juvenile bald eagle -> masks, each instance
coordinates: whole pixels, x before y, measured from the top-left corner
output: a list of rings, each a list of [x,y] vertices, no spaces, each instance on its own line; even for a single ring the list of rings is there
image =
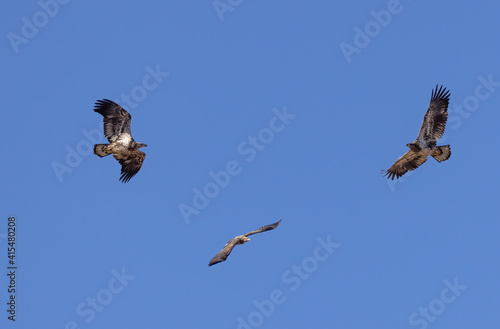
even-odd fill
[[[148,145],[135,142],[131,135],[130,125],[131,123],[131,115],[119,105],[107,99],[96,101],[94,111],[103,115],[104,127],[104,134],[110,144],[96,144],[94,147],[94,153],[100,157],[103,157],[112,154],[117,161],[122,165],[120,180],[124,183],[128,182],[140,169],[143,163],[146,154],[138,149]]]
[[[437,84],[435,90],[433,90],[429,107],[426,113],[418,136],[414,142],[407,144],[410,150],[397,160],[386,172],[384,176],[393,180],[394,177],[399,178],[407,172],[415,169],[427,161],[429,154],[439,162],[449,159],[451,154],[450,145],[436,146],[437,140],[443,136],[448,115],[447,110],[451,93],[441,86],[439,90]]]
[[[209,262],[209,266],[225,261],[232,251],[235,246],[241,244],[248,242],[251,239],[247,236],[275,229],[280,223],[281,219],[279,221],[273,224],[267,225],[262,227],[258,229],[236,237],[230,240],[218,254]]]

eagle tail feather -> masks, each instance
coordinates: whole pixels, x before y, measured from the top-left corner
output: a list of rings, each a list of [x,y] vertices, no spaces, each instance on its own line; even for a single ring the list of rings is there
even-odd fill
[[[109,144],[95,144],[94,149],[94,153],[100,157],[103,157],[108,155],[111,154],[108,150],[108,148],[107,148]]]
[[[451,155],[451,150],[450,145],[446,145],[442,146],[438,146],[436,150],[432,155],[438,162],[441,162],[449,159]]]

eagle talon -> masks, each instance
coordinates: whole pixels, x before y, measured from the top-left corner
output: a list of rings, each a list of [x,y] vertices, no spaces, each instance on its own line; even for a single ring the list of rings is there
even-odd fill
[[[415,169],[427,161],[429,154],[439,162],[447,160],[451,156],[450,145],[440,146],[436,146],[436,141],[443,136],[448,115],[447,109],[449,104],[450,96],[450,92],[445,88],[436,86],[431,95],[431,101],[425,116],[419,133],[415,141],[406,145],[411,149],[398,159],[385,173],[388,179],[397,179],[402,176],[407,172]]]
[[[138,143],[132,138],[130,129],[131,119],[131,115],[119,105],[107,99],[96,101],[94,111],[103,115],[104,129],[104,134],[110,144],[96,144],[94,147],[94,153],[100,157],[104,157],[110,154],[122,165],[120,180],[124,183],[128,182],[131,178],[135,176],[140,169],[143,163],[146,154],[138,149],[148,145],[142,143]]]

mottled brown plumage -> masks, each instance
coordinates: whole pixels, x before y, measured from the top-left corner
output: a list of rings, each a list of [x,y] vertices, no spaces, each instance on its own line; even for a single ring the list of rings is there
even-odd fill
[[[216,256],[209,262],[209,266],[211,266],[226,260],[232,251],[235,246],[241,244],[251,241],[248,236],[259,233],[274,229],[280,224],[281,220],[273,224],[267,225],[262,227],[258,229],[244,234],[236,237],[230,240]]]
[[[103,115],[104,127],[104,134],[110,144],[96,144],[94,147],[94,153],[100,157],[103,157],[112,154],[117,161],[121,164],[121,175],[120,180],[124,183],[128,182],[131,178],[135,176],[140,169],[143,163],[146,154],[138,149],[147,146],[146,144],[138,143],[132,138],[130,129],[131,119],[131,115],[119,105],[106,99],[96,101],[94,111]]]
[[[406,172],[414,170],[427,161],[429,155],[433,157],[439,162],[447,160],[451,154],[450,145],[436,146],[436,141],[443,136],[448,115],[447,110],[451,93],[441,86],[439,90],[437,84],[435,90],[432,92],[430,105],[424,117],[420,131],[415,141],[406,145],[411,149],[401,157],[386,171],[384,176],[391,179],[398,178],[404,175]]]

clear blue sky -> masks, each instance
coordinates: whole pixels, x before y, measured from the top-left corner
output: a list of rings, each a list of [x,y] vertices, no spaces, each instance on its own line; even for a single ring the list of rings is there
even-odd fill
[[[500,57],[500,4],[492,1],[461,2],[409,1],[247,1],[243,0],[140,2],[43,0],[18,2],[2,1],[1,23],[2,128],[0,132],[2,159],[0,228],[0,322],[2,328],[326,328],[499,328],[500,261],[499,185]],[[416,138],[435,84],[443,84],[452,92],[444,144],[451,144],[452,157],[441,164],[432,159],[399,181],[390,183],[380,174],[407,150],[405,145]],[[93,111],[95,100],[109,98],[126,107],[131,115],[134,140],[148,144],[143,169],[127,184],[119,183],[120,165],[111,157],[100,159],[91,152],[92,144],[103,141],[101,116]],[[17,217],[16,324],[7,319],[7,217]],[[278,229],[251,237],[252,241],[236,248],[227,261],[209,268],[208,263],[230,238],[281,219]]]

